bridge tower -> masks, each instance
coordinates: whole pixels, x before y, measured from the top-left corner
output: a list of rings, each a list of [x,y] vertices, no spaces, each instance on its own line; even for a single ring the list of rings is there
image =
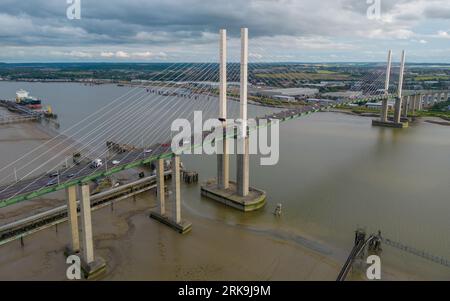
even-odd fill
[[[388,100],[390,81],[390,77],[392,62],[392,50],[388,50],[388,57],[386,74],[385,87],[384,93],[386,97],[382,100],[382,107],[381,118],[381,122],[387,122],[388,114]]]
[[[248,82],[248,28],[241,28],[241,43],[240,88],[240,113],[241,125],[242,127],[237,139],[238,150],[237,159],[237,191],[240,197],[246,197],[249,193],[249,140],[247,128],[248,119],[247,112]]]
[[[405,63],[406,53],[405,51],[402,52],[402,56],[400,70],[399,82],[399,86],[398,90],[399,94],[396,99],[395,106],[394,118],[393,122],[388,120],[388,102],[389,94],[390,76],[392,64],[392,51],[389,49],[388,56],[387,68],[386,73],[385,88],[384,92],[386,96],[382,101],[382,106],[381,115],[379,120],[373,120],[372,123],[373,126],[391,127],[398,128],[403,128],[408,126],[408,122],[402,122],[401,118],[402,112],[402,95],[403,79]]]
[[[240,92],[240,125],[238,126],[236,138],[237,150],[236,162],[237,166],[236,182],[229,181],[228,160],[228,142],[224,137],[223,142],[223,155],[218,155],[218,174],[217,179],[210,180],[203,184],[201,188],[201,195],[245,212],[257,210],[261,208],[265,205],[266,193],[249,185],[249,144],[248,121],[247,111],[248,77],[248,28],[241,28],[241,35]],[[226,129],[226,123],[224,123],[226,116],[226,34],[225,30],[220,30],[220,71],[220,118],[224,125],[224,129]]]
[[[222,148],[222,153],[217,154],[217,181],[218,186],[222,189],[229,189],[229,165],[228,142],[226,130],[227,126],[227,57],[227,33],[225,29],[220,29],[220,43],[219,48],[220,56],[219,60],[220,66],[219,74],[220,72],[219,95],[219,118],[223,125],[223,140],[217,142]]]
[[[397,127],[404,128],[402,127],[407,127],[407,123],[402,123],[401,116],[402,105],[403,95],[403,91],[404,71],[405,67],[406,53],[403,49],[402,54],[400,68],[398,87],[398,93],[395,104],[394,119],[394,123]]]

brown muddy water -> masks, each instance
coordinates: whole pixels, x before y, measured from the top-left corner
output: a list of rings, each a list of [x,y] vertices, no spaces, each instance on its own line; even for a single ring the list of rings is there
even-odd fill
[[[140,196],[136,202],[128,200],[115,205],[113,211],[108,207],[93,213],[93,222],[96,254],[108,261],[108,273],[104,279],[125,280],[251,280],[334,280],[353,244],[353,231],[360,227],[370,232],[382,231],[383,236],[437,256],[450,258],[450,242],[447,235],[450,228],[450,185],[450,128],[421,121],[405,130],[375,128],[371,126],[371,119],[336,113],[320,113],[281,124],[280,131],[280,162],[274,166],[260,166],[258,156],[251,158],[251,185],[267,191],[268,197],[266,208],[258,212],[245,214],[200,197],[199,185],[183,186],[183,217],[193,222],[193,232],[183,237],[148,218],[148,211],[155,206],[154,194],[150,192]],[[62,251],[68,240],[67,225],[60,225],[57,232],[52,228],[26,238],[24,249],[17,241],[0,248],[0,279],[64,279],[66,267]],[[1,82],[0,87],[0,98],[11,98],[16,90],[23,88],[44,99],[59,113],[62,131],[93,110],[102,106],[112,97],[122,95],[127,88],[109,86],[89,87],[75,84],[9,83]],[[384,279],[393,280],[423,279],[430,280],[450,280],[450,269],[388,246],[383,246],[382,263]],[[31,149],[49,137],[39,137],[32,126],[16,125],[8,129],[0,128],[0,142],[1,146],[0,167],[5,165],[27,149]],[[60,202],[63,195],[57,193],[44,198],[4,209],[0,212],[2,223]],[[202,181],[215,176],[215,158],[208,156],[183,156],[185,168],[198,171]],[[283,216],[277,219],[272,213],[278,203],[283,204]],[[268,110],[258,107],[250,107],[252,115],[263,115]],[[235,174],[233,159],[230,170]],[[230,109],[237,112],[237,108],[232,105]],[[210,107],[210,115],[216,108]]]

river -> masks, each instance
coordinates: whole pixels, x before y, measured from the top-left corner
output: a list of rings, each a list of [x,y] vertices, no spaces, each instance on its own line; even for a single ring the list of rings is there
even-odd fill
[[[381,231],[383,236],[435,255],[450,259],[450,241],[448,237],[450,226],[450,159],[450,128],[423,122],[419,122],[404,130],[371,127],[371,118],[329,112],[316,114],[280,124],[280,160],[276,166],[260,166],[258,156],[252,156],[250,168],[250,185],[266,191],[268,196],[267,206],[259,212],[245,214],[200,197],[198,186],[184,186],[183,201],[189,210],[205,218],[243,227],[256,231],[270,232],[274,235],[285,236],[298,232],[330,246],[336,250],[334,256],[342,261],[352,247],[354,231],[358,228],[364,228],[371,233]],[[13,98],[15,91],[21,88],[42,99],[58,114],[62,132],[131,89],[111,85],[95,86],[67,83],[30,83],[0,82],[0,98]],[[450,269],[387,246],[383,246],[383,264],[411,275],[420,275],[426,279],[450,280]],[[216,157],[202,155],[183,156],[186,168],[200,172],[200,181],[215,177]],[[205,103],[216,101],[212,98],[200,100],[197,109],[207,109],[209,116],[215,115],[217,104],[205,107]],[[173,100],[151,102],[148,121],[156,117],[158,108]],[[249,112],[250,116],[263,115],[272,110],[250,105]],[[272,213],[279,202],[283,207],[283,216],[277,219]],[[230,102],[230,111],[237,115],[239,103]],[[149,134],[141,137],[141,143],[146,143],[155,137]],[[235,161],[231,159],[231,176],[235,176]],[[140,132],[154,123],[140,124]],[[122,142],[133,142],[129,136]]]

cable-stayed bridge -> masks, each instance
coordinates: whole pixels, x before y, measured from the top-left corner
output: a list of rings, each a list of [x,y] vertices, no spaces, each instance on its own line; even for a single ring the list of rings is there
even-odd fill
[[[240,66],[227,64],[226,32],[221,30],[219,65],[215,63],[186,67],[176,76],[177,69],[168,70],[167,74],[171,74],[170,81],[165,82],[164,77],[158,76],[158,81],[144,89],[135,94],[133,89],[118,102],[112,101],[109,105],[93,115],[92,119],[82,120],[73,127],[75,132],[73,136],[82,146],[81,150],[86,158],[99,158],[103,164],[94,165],[90,162],[70,165],[50,173],[29,177],[31,171],[13,183],[0,187],[0,208],[42,196],[60,190],[66,190],[68,216],[71,232],[71,241],[70,252],[82,252],[85,270],[88,274],[94,273],[105,266],[94,257],[92,234],[90,191],[89,183],[93,180],[109,176],[130,169],[145,165],[153,164],[156,168],[156,176],[159,210],[151,216],[185,234],[192,226],[181,218],[180,157],[171,150],[170,130],[164,122],[191,115],[197,109],[216,116],[223,124],[224,130],[230,126],[226,123],[229,116],[228,103],[229,98],[239,96],[239,115],[245,129],[248,118],[248,78],[249,68],[260,68],[267,66],[262,63],[249,64],[248,32],[244,28],[242,32]],[[389,53],[387,68],[370,73],[359,81],[351,90],[361,92],[361,96],[324,105],[317,104],[285,109],[263,116],[256,116],[256,120],[287,121],[345,104],[366,101],[383,101],[381,120],[373,125],[405,127],[407,113],[415,111],[436,102],[448,99],[448,91],[419,91],[403,93],[403,75],[405,68],[405,53],[403,53],[397,91],[389,91],[391,70],[391,53]],[[241,135],[218,137],[217,142],[221,141],[224,152],[218,156],[217,180],[202,187],[203,195],[245,211],[256,210],[265,204],[265,192],[249,186],[249,166],[248,135]],[[242,145],[243,153],[237,155],[237,169],[236,182],[230,181],[228,155],[228,143],[229,139],[235,139],[238,144]],[[131,140],[131,144],[136,145],[136,149],[108,156],[108,152],[100,141],[104,142],[116,138]],[[166,209],[164,160],[172,159],[172,185],[174,204],[172,212]],[[387,120],[387,99],[396,99],[395,111],[393,120]],[[31,152],[0,170],[4,170],[25,161],[28,164],[28,159],[40,160]],[[241,83],[236,88],[239,92],[229,93],[227,82],[234,80]],[[80,212],[82,233],[81,245],[78,228],[78,211]],[[148,119],[146,109],[154,110],[150,124],[144,123]],[[188,148],[202,147],[195,143],[195,137],[191,137]],[[146,102],[152,98],[152,104],[158,105],[156,109],[148,108]],[[141,134],[143,123],[147,129],[145,143]],[[271,79],[271,84],[284,81],[282,77]],[[288,66],[284,75],[288,80],[292,75]],[[215,80],[219,82],[217,88],[206,82]],[[67,148],[63,143],[58,142],[58,146],[49,149]],[[92,130],[84,125],[95,122]],[[384,93],[379,93],[380,88],[384,85]],[[204,137],[211,132],[201,132]],[[215,100],[218,107],[211,105]],[[76,200],[80,199],[79,209]],[[307,81],[309,75],[303,75]]]

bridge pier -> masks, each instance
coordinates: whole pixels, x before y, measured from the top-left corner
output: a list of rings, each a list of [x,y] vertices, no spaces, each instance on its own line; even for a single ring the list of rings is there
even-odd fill
[[[101,274],[105,272],[106,268],[106,264],[104,260],[99,257],[96,260],[94,257],[93,236],[92,229],[91,208],[90,197],[90,189],[89,184],[82,184],[79,188],[81,198],[80,201],[81,228],[82,240],[82,268],[87,279],[97,277]]]
[[[415,115],[417,108],[417,95],[413,95],[412,97],[411,95],[411,106],[410,110],[413,115]]]
[[[420,94],[418,96],[418,110],[423,110],[423,96],[424,95]]]
[[[433,101],[432,96],[433,98],[432,94],[428,94],[427,97],[426,108],[428,108],[432,106]]]
[[[159,207],[159,211],[151,211],[150,218],[154,219],[170,227],[180,233],[184,234],[190,231],[192,227],[192,224],[181,219],[181,187],[180,164],[180,156],[174,155],[171,162],[172,176],[172,187],[173,205],[172,216],[170,216],[166,213],[165,200],[165,188],[164,165],[164,160],[159,158],[157,165],[157,190]]]
[[[66,251],[66,255],[71,255],[79,253],[80,249],[79,231],[78,224],[77,188],[76,186],[71,186],[66,188],[67,208],[68,222],[70,233],[71,238],[71,242],[69,246],[67,246]]]
[[[160,208],[160,215],[163,216],[166,214],[165,203],[165,175],[164,170],[165,172],[164,165],[164,160],[162,159],[157,160],[156,169],[157,191],[157,197]]]
[[[249,139],[247,129],[247,124],[248,120],[247,115],[248,73],[248,28],[241,28],[241,66],[240,103],[240,113],[241,127],[238,131],[237,136],[237,147],[238,151],[237,158],[237,178],[236,182],[229,181],[228,176],[228,161],[222,156],[218,156],[218,175],[217,180],[211,180],[203,184],[201,188],[201,195],[245,212],[257,210],[265,205],[266,196],[265,192],[249,186]],[[225,107],[226,97],[226,73],[223,73],[226,62],[223,55],[225,52],[224,48],[225,42],[220,42],[221,52],[221,73],[220,94],[221,120],[226,114]],[[227,143],[225,139],[224,151],[227,151]],[[221,30],[221,40],[225,38]]]
[[[408,117],[408,113],[410,105],[410,96],[405,96],[403,99],[403,110],[402,114],[404,118],[407,118]]]
[[[239,196],[244,197],[248,196],[249,192],[249,140],[248,136],[238,139],[238,148],[240,151],[237,155],[237,177],[236,175],[237,183],[237,192]]]

